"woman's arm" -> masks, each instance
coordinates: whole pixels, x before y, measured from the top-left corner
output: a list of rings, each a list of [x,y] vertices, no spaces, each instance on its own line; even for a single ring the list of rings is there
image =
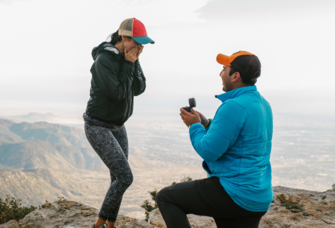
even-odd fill
[[[137,96],[141,94],[145,91],[146,87],[146,79],[143,73],[142,69],[140,65],[139,60],[136,60],[135,65],[135,69],[133,77],[133,87],[134,95]]]
[[[104,94],[110,99],[117,102],[122,101],[130,92],[132,88],[134,67],[134,63],[130,61],[124,61],[122,65],[119,65],[118,56],[105,52],[101,52],[97,58],[91,69],[92,74]]]

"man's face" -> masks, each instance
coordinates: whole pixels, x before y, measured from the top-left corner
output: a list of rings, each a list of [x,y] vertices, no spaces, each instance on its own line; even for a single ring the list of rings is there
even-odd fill
[[[222,80],[223,90],[223,91],[228,92],[232,90],[233,89],[233,85],[231,81],[231,76],[229,76],[230,68],[232,67],[228,66],[225,66],[224,64],[222,71],[220,72],[220,76]]]

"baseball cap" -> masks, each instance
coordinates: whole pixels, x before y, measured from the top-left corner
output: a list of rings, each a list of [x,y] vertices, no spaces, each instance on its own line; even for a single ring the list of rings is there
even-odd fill
[[[218,63],[223,65],[230,66],[237,71],[240,72],[241,76],[245,76],[251,79],[257,77],[255,78],[259,77],[261,70],[261,65],[259,60],[257,56],[249,52],[245,51],[239,51],[229,56],[221,54],[218,54],[216,59]]]
[[[150,43],[153,44],[155,43],[152,39],[147,36],[147,32],[145,27],[143,23],[135,18],[128,18],[121,23],[118,30],[119,31],[118,34],[122,36],[125,36],[132,37],[137,43],[142,44],[146,44]]]

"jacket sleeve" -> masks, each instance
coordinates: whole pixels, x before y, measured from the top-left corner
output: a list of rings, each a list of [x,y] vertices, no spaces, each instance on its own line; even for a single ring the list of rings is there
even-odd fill
[[[134,67],[134,63],[128,61],[124,61],[122,65],[119,65],[119,62],[117,58],[121,58],[113,54],[103,52],[100,53],[92,67],[91,71],[103,93],[110,99],[114,101],[119,102],[123,100],[130,92],[132,88]]]
[[[142,69],[140,65],[139,60],[136,60],[135,63],[135,68],[133,80],[133,87],[134,95],[137,96],[141,94],[145,91],[146,87],[146,79],[143,73]]]
[[[247,113],[243,107],[234,102],[228,102],[221,105],[213,120],[211,122],[210,127],[206,133],[206,129],[199,123],[192,124],[189,130],[190,134],[190,138],[193,146],[196,151],[205,161],[210,162],[216,161],[218,159],[235,143],[242,128],[246,119]]]

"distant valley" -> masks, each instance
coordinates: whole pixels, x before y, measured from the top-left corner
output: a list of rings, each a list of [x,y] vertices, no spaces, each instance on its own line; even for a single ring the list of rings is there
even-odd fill
[[[4,119],[0,119],[0,197],[4,197],[8,194],[20,198],[25,205],[40,205],[46,200],[51,201],[55,200],[62,195],[68,199],[82,202],[99,208],[110,183],[109,171],[90,146],[82,129],[44,122],[28,123],[29,122],[18,123]],[[146,199],[150,199],[148,191],[155,189],[159,189],[192,173],[192,178],[201,178],[206,177],[200,166],[196,166],[191,158],[191,164],[187,165],[187,161],[183,162],[178,155],[175,159],[172,155],[170,161],[162,159],[169,154],[165,146],[151,145],[157,147],[156,153],[152,153],[139,145],[130,147],[130,157],[129,161],[134,175],[134,182],[125,194],[120,212],[137,217],[144,217],[144,211],[139,205]],[[161,150],[166,155],[160,154]],[[199,163],[202,161],[198,158]]]
[[[43,122],[16,122],[5,119],[0,119],[0,198],[8,194],[21,198],[25,204],[40,205],[46,200],[52,201],[61,196],[99,208],[110,183],[109,172],[89,144],[84,133],[82,124],[77,126],[81,128]],[[160,189],[187,176],[197,179],[205,178],[206,174],[201,167],[202,160],[193,149],[189,139],[188,130],[179,119],[178,115],[156,115],[155,117],[137,114],[126,123],[130,149],[129,162],[134,175],[134,182],[126,192],[121,207],[121,212],[132,217],[144,218],[144,211],[140,206],[143,201],[150,198],[148,191],[155,189]],[[312,116],[307,116],[284,114],[274,116],[274,134],[271,158],[273,174],[272,182],[274,186],[282,186],[319,191],[325,191],[334,183],[335,141],[335,121],[331,118],[316,118]]]

